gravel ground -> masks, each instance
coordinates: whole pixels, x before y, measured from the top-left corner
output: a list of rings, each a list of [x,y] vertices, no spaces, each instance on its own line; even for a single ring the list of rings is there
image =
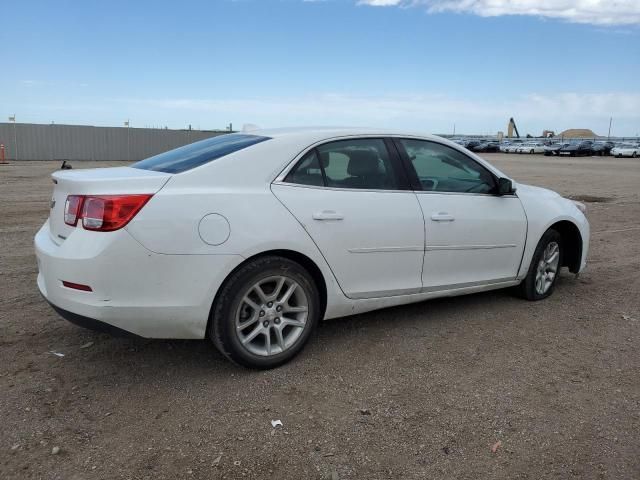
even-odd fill
[[[208,342],[116,339],[76,327],[59,318],[40,297],[35,283],[37,270],[32,245],[33,236],[46,217],[52,184],[47,176],[59,163],[16,163],[0,168],[0,479],[184,478],[363,479],[451,479],[640,478],[640,193],[640,160],[601,158],[566,159],[498,154],[485,156],[519,181],[553,188],[565,195],[587,200],[593,235],[588,270],[578,278],[564,273],[552,298],[534,304],[516,298],[504,290],[399,307],[323,323],[305,350],[294,362],[273,371],[254,372],[229,365]],[[271,420],[281,419],[283,427],[272,428]]]

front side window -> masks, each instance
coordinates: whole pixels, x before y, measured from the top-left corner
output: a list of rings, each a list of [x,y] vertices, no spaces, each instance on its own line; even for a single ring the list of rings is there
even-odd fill
[[[132,164],[130,167],[168,173],[180,173],[207,163],[222,157],[270,139],[264,136],[241,134],[224,134],[218,136],[193,143],[149,158]]]
[[[350,139],[326,143],[308,152],[287,176],[285,181],[289,183],[324,186],[336,188],[390,190],[398,189],[398,177],[383,139]]]
[[[408,139],[402,139],[398,141],[404,150],[414,168],[423,191],[466,193],[494,193],[496,185],[495,178],[487,169],[466,155],[450,147],[438,143],[420,140]]]

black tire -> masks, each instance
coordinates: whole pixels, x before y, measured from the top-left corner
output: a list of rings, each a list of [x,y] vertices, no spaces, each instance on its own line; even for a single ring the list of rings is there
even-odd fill
[[[532,301],[541,300],[551,295],[554,291],[561,268],[563,259],[563,246],[561,236],[556,230],[548,229],[540,240],[534,252],[527,275],[521,283],[516,288],[516,293],[522,298]],[[551,242],[556,242],[559,247],[559,262],[557,271],[551,285],[545,293],[541,294],[537,292],[535,287],[536,279],[537,267],[542,258],[545,250]]]
[[[268,369],[277,367],[289,361],[301,351],[317,326],[320,316],[320,298],[318,289],[311,275],[299,264],[286,258],[277,256],[265,256],[245,264],[236,271],[226,280],[218,294],[210,315],[208,333],[209,337],[217,349],[232,362],[245,367],[257,369]],[[236,334],[235,314],[248,288],[262,279],[279,275],[284,275],[294,280],[303,289],[308,301],[308,314],[303,331],[294,343],[283,352],[269,356],[256,355],[245,348]]]

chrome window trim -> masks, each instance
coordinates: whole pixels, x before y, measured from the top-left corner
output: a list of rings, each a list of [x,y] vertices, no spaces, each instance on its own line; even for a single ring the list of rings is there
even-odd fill
[[[382,193],[397,193],[412,194],[417,193],[410,189],[404,190],[397,190],[375,189],[361,189],[353,188],[331,187],[320,186],[312,185],[308,185],[292,183],[281,181],[283,182],[273,182],[272,185],[276,185],[283,186],[299,188],[306,188],[326,190],[332,191],[353,192],[359,192]]]
[[[516,194],[505,195],[499,196],[494,194],[466,192],[446,192],[432,191],[410,190],[412,189],[404,190],[367,189],[360,189],[336,187],[329,187],[312,185],[308,185],[279,181],[274,181],[271,185],[288,186],[286,187],[307,188],[335,191],[358,192],[395,193],[427,194],[431,195],[435,194],[446,195],[480,196],[488,197],[507,198],[518,198]]]
[[[464,195],[484,196],[506,198],[517,198],[517,192],[513,194],[499,196],[494,194],[467,192],[446,192],[415,190],[411,189],[403,190],[369,189],[352,189],[337,187],[331,187],[308,185],[286,182],[284,180],[288,174],[301,159],[311,150],[323,144],[337,141],[353,139],[377,139],[394,138],[401,139],[403,138],[420,140],[439,144],[453,149],[468,157],[490,171],[494,175],[497,177],[502,173],[498,171],[493,166],[479,157],[479,161],[472,152],[465,152],[462,147],[456,144],[452,145],[432,138],[408,134],[362,134],[360,135],[347,135],[328,138],[316,142],[306,147],[291,160],[276,177],[271,183],[276,185],[280,185],[304,188],[311,188],[341,191],[402,193],[429,194]]]

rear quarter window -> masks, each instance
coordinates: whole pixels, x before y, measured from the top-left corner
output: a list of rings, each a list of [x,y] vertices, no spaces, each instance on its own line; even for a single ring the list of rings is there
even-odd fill
[[[197,142],[165,152],[130,165],[135,168],[168,173],[180,173],[205,164],[230,154],[270,139],[270,137],[242,134],[225,134]]]

